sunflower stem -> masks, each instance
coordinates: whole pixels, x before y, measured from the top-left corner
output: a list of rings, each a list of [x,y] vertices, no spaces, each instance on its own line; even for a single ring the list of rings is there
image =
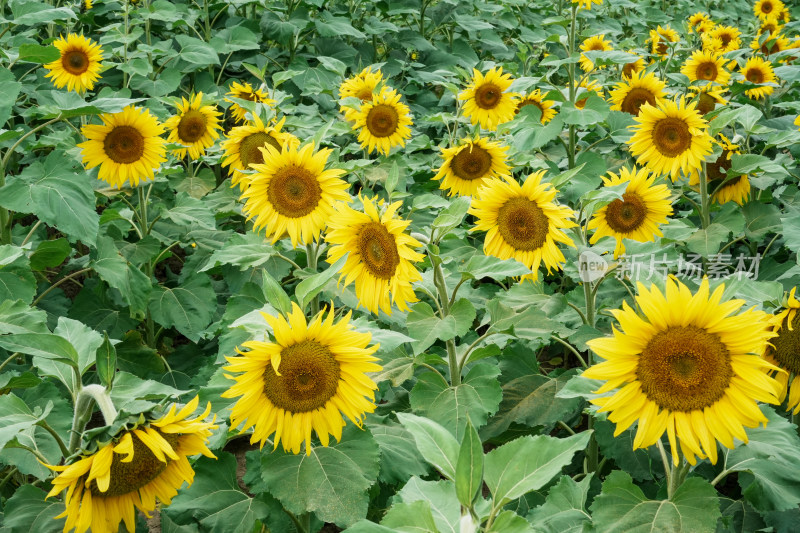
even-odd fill
[[[575,53],[577,27],[577,14],[578,4],[574,3],[571,6],[571,17],[569,37],[569,58]],[[569,137],[568,152],[568,169],[574,168],[575,164],[576,131],[574,125],[570,125],[568,132]],[[577,89],[575,82],[575,64],[571,62],[568,66],[569,86],[569,100],[574,106]]]
[[[147,205],[147,201],[145,195],[144,186],[137,187],[139,202],[138,209],[139,207],[139,217],[141,228],[141,232],[142,238],[146,237],[149,233],[148,220]],[[149,186],[152,187],[152,184]]]
[[[93,405],[96,403],[100,409],[105,421],[109,426],[117,416],[117,412],[110,397],[108,390],[103,386],[96,384],[90,384],[79,389],[75,403],[73,422],[68,450],[70,454],[74,454],[79,448],[84,430],[93,413]]]
[[[438,292],[439,305],[442,312],[442,319],[450,314],[450,298],[448,294],[440,259],[439,257],[431,257],[434,267],[434,283]],[[447,354],[452,386],[457,386],[461,384],[461,373],[456,353],[455,341],[451,339],[446,342]]]
[[[591,327],[595,327],[595,295],[590,282],[584,282],[583,285],[585,300],[586,311],[585,315],[586,319],[586,324]]]
[[[709,202],[707,166],[705,160],[702,165],[702,175],[699,182],[701,202],[700,206],[701,224],[702,229],[706,229],[710,224]]]
[[[668,499],[671,499],[683,483],[689,471],[690,466],[684,457],[681,449],[678,446],[678,459],[679,457],[678,465],[671,468],[671,473],[668,486]]]
[[[308,266],[313,272],[317,272],[318,265],[317,262],[317,249],[313,242],[306,244],[307,258]],[[317,294],[312,298],[311,303],[311,307],[312,315],[316,315],[319,311],[320,307],[319,302],[319,295]]]

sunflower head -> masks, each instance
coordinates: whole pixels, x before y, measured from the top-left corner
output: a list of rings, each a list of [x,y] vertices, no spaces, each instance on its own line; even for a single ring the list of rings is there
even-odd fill
[[[780,0],[758,0],[754,5],[753,9],[755,16],[762,20],[781,14],[785,8],[784,3]]]
[[[758,85],[777,82],[777,78],[774,73],[771,62],[755,56],[749,58],[743,67],[741,68],[740,73],[747,82]],[[760,99],[773,93],[774,89],[771,85],[766,85],[745,91],[746,95],[751,98]]]
[[[577,4],[579,9],[590,10],[593,4],[602,5],[603,0],[572,0],[572,4]]]
[[[473,139],[464,139],[458,146],[442,149],[442,157],[444,161],[433,180],[441,180],[440,189],[448,191],[448,196],[475,196],[479,187],[489,179],[506,175],[510,175],[510,168],[507,163],[507,155],[508,147],[502,145],[498,142],[477,136]]]
[[[767,35],[759,31],[755,38],[751,41],[750,48],[757,52],[759,52],[768,57],[773,54],[775,54],[793,47],[791,41],[786,37],[777,33],[771,33]]]
[[[581,52],[594,51],[608,51],[613,50],[611,42],[605,39],[604,33],[586,39],[580,46]],[[580,63],[581,68],[586,72],[588,72],[594,69],[594,63],[587,57],[583,54],[581,54]]]
[[[696,105],[697,110],[702,116],[714,110],[717,105],[725,105],[727,102],[723,95],[726,89],[723,87],[719,87],[708,84],[703,84],[699,86],[694,85],[689,87],[689,92],[692,96],[693,100]]]
[[[703,49],[710,52],[716,52],[722,54],[738,49],[741,44],[741,32],[738,28],[731,26],[717,25],[714,28],[703,34]]]
[[[792,411],[795,415],[800,413],[800,312],[800,301],[794,296],[798,287],[793,287],[788,295],[784,294],[781,308],[776,313],[772,321],[772,330],[777,336],[771,340],[766,352],[765,359],[784,371],[773,374],[780,384],[779,402],[783,403],[788,398],[787,411]]]
[[[653,73],[633,72],[629,78],[625,78],[609,93],[612,104],[611,109],[626,112],[636,117],[639,113],[641,108],[644,104],[657,105],[666,95],[666,84]]]
[[[352,97],[358,98],[363,102],[371,101],[376,88],[384,81],[382,73],[380,69],[373,71],[371,66],[363,69],[360,73],[349,78],[343,81],[339,88],[339,98]]]
[[[574,104],[576,108],[583,109],[587,102],[591,93],[595,93],[598,97],[603,98],[603,87],[595,80],[588,81],[584,78],[577,87],[575,100]]]
[[[714,200],[720,204],[732,201],[742,206],[748,200],[750,192],[750,182],[747,175],[727,175],[732,166],[732,155],[741,153],[738,149],[738,145],[734,144],[724,135],[718,133],[718,137],[714,141],[722,150],[719,156],[715,161],[706,163],[706,177],[709,187],[709,191],[713,193]],[[699,174],[693,174],[690,179],[690,185],[695,185],[699,183]]]
[[[702,29],[704,28],[704,24],[710,22],[710,17],[707,13],[703,12],[696,12],[688,18],[688,23],[690,31],[693,31],[698,33],[702,33]]]
[[[263,104],[273,108],[277,103],[268,97],[266,93],[260,88],[254,89],[249,82],[241,83],[237,82],[233,82],[230,87],[230,91],[226,95],[231,97]],[[242,123],[247,122],[246,116],[248,111],[229,98],[224,100],[231,103],[230,110],[236,121]]]
[[[772,35],[775,35],[780,33],[783,27],[781,19],[780,20],[777,14],[766,17],[761,20],[758,32],[760,34],[764,34],[768,33]]]
[[[294,135],[281,131],[285,121],[285,117],[279,121],[266,124],[257,115],[251,123],[233,128],[228,134],[227,139],[220,144],[224,152],[223,166],[228,166],[233,187],[238,185],[242,191],[247,188],[250,174],[244,172],[252,170],[249,165],[264,163],[263,154],[261,150],[265,145],[269,145],[279,150],[286,144],[292,147],[299,147],[300,141]]]
[[[73,91],[81,93],[87,90],[92,90],[96,81],[100,78],[101,62],[103,58],[103,51],[98,44],[82,35],[71,33],[66,38],[62,36],[52,43],[60,51],[60,58],[43,66],[49,71],[45,76],[51,79],[56,88],[62,88],[66,86],[68,91]]]
[[[202,104],[203,93],[201,92],[191,96],[188,101],[184,96],[176,106],[178,113],[170,118],[165,122],[165,128],[169,131],[168,142],[183,144],[186,148],[174,149],[173,153],[179,158],[184,158],[188,152],[189,158],[195,160],[205,153],[205,150],[211,147],[219,136],[221,113],[216,110],[216,106]]]
[[[730,74],[726,68],[726,60],[718,53],[700,50],[696,50],[692,54],[686,61],[681,69],[681,73],[687,76],[691,82],[699,81],[704,82],[713,82],[723,86],[729,84]]]
[[[675,43],[679,41],[679,37],[676,31],[668,25],[663,28],[660,24],[656,29],[650,30],[649,41],[651,44],[651,53],[663,57],[668,55],[671,43]]]
[[[622,70],[621,76],[623,80],[628,79],[635,73],[642,71],[645,67],[645,63],[643,58],[637,56],[637,59],[634,61],[623,65]],[[631,49],[626,52],[632,55],[636,55]]]
[[[373,95],[370,102],[362,104],[358,112],[352,113],[351,118],[354,122],[352,129],[358,131],[358,139],[362,147],[372,152],[377,151],[387,156],[393,146],[405,146],[405,141],[411,137],[410,127],[412,123],[409,106],[400,101],[401,95],[394,90],[387,89]]]
[[[541,115],[540,122],[543,124],[547,124],[556,114],[555,108],[553,110],[554,101],[550,100],[546,100],[544,95],[539,88],[519,99],[515,113],[518,114],[522,108],[528,105],[533,105],[540,109]]]
[[[477,70],[473,68],[473,77],[467,88],[459,94],[458,99],[464,101],[463,108],[464,115],[470,118],[472,124],[478,124],[485,129],[495,130],[497,126],[513,119],[515,114],[518,93],[506,92],[512,83],[511,74],[503,74],[502,67],[493,68],[484,75]]]

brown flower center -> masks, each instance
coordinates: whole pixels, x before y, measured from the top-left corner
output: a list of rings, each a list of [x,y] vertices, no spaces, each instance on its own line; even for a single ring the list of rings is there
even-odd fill
[[[698,97],[697,109],[700,114],[704,115],[714,110],[716,106],[716,100],[711,96],[707,93],[701,92]]]
[[[357,244],[360,255],[365,267],[371,274],[380,279],[391,279],[394,275],[399,264],[400,260],[395,239],[389,232],[384,225],[378,222],[370,222],[363,225],[359,231]]]
[[[686,151],[691,147],[692,137],[686,122],[678,118],[672,117],[668,117],[658,121],[653,128],[652,137],[653,144],[660,153],[667,157],[676,157]]]
[[[388,137],[395,133],[399,124],[399,117],[395,108],[387,104],[377,104],[369,110],[366,120],[366,127],[373,136],[381,138]]]
[[[206,134],[207,120],[205,115],[198,110],[190,109],[182,116],[177,127],[178,136],[181,141],[186,144],[191,144],[201,139]]]
[[[258,132],[247,136],[241,141],[239,149],[239,155],[243,169],[249,169],[250,164],[264,164],[263,154],[258,148],[263,148],[265,144],[273,146],[280,151],[281,147],[278,142],[272,136],[267,133],[262,132]]]
[[[79,75],[87,71],[90,65],[89,59],[86,53],[81,50],[70,50],[65,52],[61,59],[62,67],[68,72],[73,75]]]
[[[475,90],[475,102],[477,106],[483,109],[493,109],[500,103],[502,95],[502,91],[499,86],[492,83],[484,83]]]
[[[499,210],[497,219],[498,229],[505,242],[516,250],[528,251],[540,248],[544,245],[549,231],[549,220],[541,208],[533,201],[523,197],[510,198]]]
[[[314,174],[304,167],[292,165],[288,165],[279,169],[271,179],[267,188],[268,199],[273,208],[280,214],[290,218],[300,218],[312,212],[320,202],[322,193],[321,188]]]
[[[712,61],[707,61],[698,65],[696,69],[696,78],[700,80],[708,80],[712,81],[716,79],[718,74],[718,69],[716,63]]]
[[[728,178],[727,171],[731,168],[732,164],[731,160],[728,157],[729,151],[724,149],[715,162],[707,164],[707,174],[709,182],[722,182]],[[726,182],[725,187],[737,184],[741,180],[741,176],[739,176]]]
[[[774,7],[769,1],[766,1],[761,4],[761,12],[767,14],[772,12]]]
[[[647,215],[647,208],[642,198],[637,193],[629,192],[625,192],[622,199],[616,199],[607,206],[605,218],[607,223],[615,232],[625,234],[635,230],[640,227],[645,220]]]
[[[491,169],[492,163],[492,158],[489,152],[482,147],[472,144],[461,149],[451,161],[450,166],[454,174],[461,179],[469,181],[486,177]]]
[[[800,375],[800,313],[796,313],[791,324],[793,329],[789,331],[789,324],[787,318],[782,322],[782,326],[777,337],[774,338],[770,341],[774,348],[769,348],[769,354],[777,360],[781,367],[796,375]]]
[[[725,47],[727,47],[733,39],[733,35],[729,33],[720,33],[717,37]]]
[[[363,86],[358,92],[358,93],[354,95],[362,101],[367,101],[372,99],[373,94],[371,88],[367,86]]]
[[[107,134],[103,142],[106,155],[115,162],[121,164],[129,164],[140,160],[144,152],[144,138],[140,132],[132,126],[123,125],[117,126]]]
[[[630,78],[633,73],[637,72],[642,69],[637,66],[638,61],[633,61],[635,62],[628,63],[623,66],[622,74],[624,78]]]
[[[282,349],[279,368],[280,376],[276,375],[272,366],[268,364],[263,373],[264,385],[263,390],[266,397],[277,407],[293,413],[299,413],[312,411],[325,405],[337,392],[340,376],[340,366],[335,357],[327,347],[314,340],[309,339]]]
[[[656,102],[656,96],[648,89],[640,87],[636,87],[630,89],[623,100],[620,106],[622,111],[626,112],[634,116],[638,116],[641,106],[647,103],[654,106]]]
[[[763,83],[765,78],[763,71],[759,67],[754,67],[748,69],[745,74],[745,78],[752,83],[759,84]]]

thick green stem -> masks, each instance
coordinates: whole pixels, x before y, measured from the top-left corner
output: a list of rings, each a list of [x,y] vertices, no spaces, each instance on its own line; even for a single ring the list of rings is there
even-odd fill
[[[311,243],[306,244],[308,266],[312,271],[316,272],[318,268],[317,247],[312,241]],[[319,296],[317,295],[313,297],[311,303],[311,307],[312,315],[316,315],[320,311]]]
[[[706,229],[710,224],[710,202],[708,188],[708,181],[707,166],[705,162],[703,162],[702,169],[702,175],[699,183],[701,202],[700,207],[701,225],[702,229]]]
[[[571,16],[569,36],[569,47],[568,52],[570,59],[575,54],[577,26],[577,16],[578,4],[573,3],[571,7]],[[574,125],[570,125],[568,132],[568,165],[570,169],[575,167],[576,135],[576,129]],[[569,63],[568,67],[569,85],[569,100],[574,106],[577,90],[575,72],[575,63]]]
[[[595,327],[595,297],[594,293],[592,289],[591,282],[584,282],[583,284],[585,300],[586,311],[585,315],[586,319],[586,323],[591,327]]]
[[[586,468],[587,474],[597,471],[598,465],[599,450],[597,441],[593,432],[590,437],[586,453]],[[589,413],[587,425],[590,432],[594,427],[595,421],[592,415]]]
[[[92,384],[80,388],[77,394],[75,405],[73,421],[68,449],[69,454],[74,454],[80,446],[83,433],[86,425],[91,418],[93,410],[93,406],[96,402],[101,412],[107,425],[112,423],[117,416],[117,412],[110,397],[109,393],[105,387],[96,384]]]
[[[668,486],[668,499],[672,499],[672,498],[678,489],[684,482],[691,466],[689,464],[685,459],[681,450],[678,448],[679,461],[677,466],[672,465]]]
[[[143,238],[149,234],[150,228],[148,222],[148,212],[147,207],[149,192],[145,193],[144,186],[139,186],[137,189],[139,202],[138,202],[140,226],[140,233]],[[148,188],[152,188],[152,183],[151,183]]]
[[[444,273],[441,265],[441,261],[439,257],[430,257],[434,265],[434,283],[437,289],[438,295],[438,299],[443,318],[450,314],[450,301],[444,277]],[[448,361],[451,377],[451,385],[456,386],[461,385],[461,376],[460,369],[456,354],[455,340],[451,339],[446,342]]]

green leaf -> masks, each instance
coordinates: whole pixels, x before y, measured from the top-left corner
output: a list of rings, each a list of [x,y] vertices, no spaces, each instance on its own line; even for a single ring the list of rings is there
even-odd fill
[[[90,265],[102,280],[106,282],[111,287],[118,290],[124,302],[130,306],[131,315],[143,318],[152,288],[152,283],[149,277],[127,261],[119,252],[112,239],[106,236],[100,236],[97,241],[97,250]]]
[[[780,211],[778,207],[772,204],[767,204],[754,201],[745,204],[741,209],[746,221],[745,234],[749,240],[757,240],[768,234],[781,231]]]
[[[163,218],[171,220],[177,224],[191,229],[202,228],[213,230],[216,229],[214,214],[206,203],[199,199],[192,197],[185,193],[181,193],[177,197],[176,205],[169,210],[165,210],[162,214]]]
[[[157,405],[151,400],[160,401],[166,398],[175,399],[179,396],[188,392],[176,389],[167,385],[151,380],[144,380],[126,372],[120,371],[115,375],[114,386],[111,392],[111,396],[114,403],[118,408],[132,414],[137,414],[151,409]]]
[[[74,346],[67,340],[59,335],[48,333],[18,333],[0,336],[0,346],[10,352],[18,352],[64,363],[77,368],[79,356]]]
[[[495,506],[501,506],[510,501],[518,498],[529,492],[543,487],[569,463],[575,453],[586,448],[591,434],[590,430],[562,439],[542,435],[522,437],[508,443],[488,453],[485,459],[485,481],[491,492]]]
[[[19,48],[19,60],[24,61],[43,64],[52,62],[58,60],[62,54],[60,52],[54,45],[44,46],[36,44],[22,44]]]
[[[41,114],[41,118],[54,118],[60,116],[64,118],[69,118],[86,115],[98,115],[104,113],[116,113],[121,111],[126,107],[141,101],[143,99],[111,98],[101,98],[95,99],[88,103],[83,95],[74,92],[52,91],[50,95],[53,101],[44,103],[36,110]]]
[[[255,50],[259,49],[259,37],[245,26],[239,25],[222,29],[221,31],[217,31],[211,39],[210,44],[217,52],[226,54],[242,50]]]
[[[724,242],[731,230],[720,224],[713,223],[704,229],[699,228],[686,240],[686,245],[689,250],[702,256],[707,258],[718,253],[722,243]]]
[[[319,19],[315,20],[315,24],[318,34],[323,37],[331,37],[340,38],[344,35],[355,37],[357,39],[367,39],[366,35],[352,26],[349,18],[333,16],[329,11],[322,11]]]
[[[398,503],[392,506],[386,513],[381,521],[381,525],[389,528],[393,531],[415,533],[419,532],[432,533],[438,533],[431,509],[430,502],[420,500],[409,503]]]
[[[113,382],[116,371],[116,351],[114,346],[110,341],[108,334],[104,332],[103,344],[97,349],[96,356],[96,371],[101,383],[110,391],[112,388]]]
[[[798,216],[800,216],[800,211],[791,208],[786,210],[785,216],[781,217],[784,238],[786,247],[795,252],[800,251],[800,221],[798,221]]]
[[[216,186],[215,176],[209,169],[202,169],[194,175],[186,176],[181,176],[175,187],[176,191],[188,194],[191,198],[200,199],[213,190]]]
[[[8,394],[0,395],[0,450],[2,449],[21,432],[31,428],[46,417],[52,408],[52,403],[48,403],[44,411],[37,407],[32,411],[25,402],[13,393]]]
[[[461,507],[456,496],[454,483],[448,480],[430,481],[424,481],[417,477],[412,477],[403,487],[396,496],[404,503],[410,503],[421,501],[429,503],[436,526],[437,533],[458,533],[460,529],[459,524]]]
[[[42,241],[31,256],[30,261],[31,269],[39,271],[44,270],[49,267],[55,267],[59,265],[70,255],[72,250],[67,240],[63,238],[52,240]]]
[[[381,465],[379,480],[392,485],[402,483],[414,475],[426,475],[429,468],[420,455],[414,438],[410,432],[401,426],[397,425],[390,425],[386,422],[379,424],[369,424],[369,428],[380,449],[381,457]]]
[[[65,518],[56,519],[55,517],[62,513],[65,509],[63,501],[57,499],[45,500],[47,492],[31,485],[21,485],[5,504],[4,509],[5,513],[2,532],[7,533],[60,533],[64,528]]]
[[[417,448],[424,459],[438,470],[443,475],[451,480],[455,479],[455,475],[459,448],[458,442],[449,431],[437,423],[427,418],[418,416],[408,413],[396,413],[397,418],[413,437],[416,443]]]
[[[22,86],[17,80],[12,72],[5,68],[0,68],[0,86],[4,87],[0,95],[0,129],[3,127],[11,115],[12,109],[16,101]]]
[[[481,279],[486,277],[496,280],[503,280],[509,277],[521,276],[532,272],[528,267],[514,259],[510,259],[502,260],[493,256],[479,255],[473,255],[465,264],[459,265],[459,270],[462,274],[462,277],[468,279]]]
[[[471,507],[472,502],[479,493],[482,486],[484,456],[482,443],[480,437],[469,419],[460,448],[456,468],[455,482],[456,486],[456,493],[460,503],[466,507]]]
[[[262,269],[262,287],[264,296],[267,302],[283,314],[286,315],[291,312],[291,301],[289,297],[278,282],[270,275],[267,269]]]
[[[230,238],[221,249],[215,250],[204,266],[198,270],[202,272],[207,271],[217,266],[225,264],[237,266],[242,271],[260,267],[274,256],[275,250],[264,237],[254,232],[249,232],[243,235],[237,234]]]
[[[54,333],[66,339],[75,349],[78,355],[78,368],[81,374],[94,364],[96,351],[102,343],[103,339],[100,334],[79,321],[61,316],[58,320]]]
[[[670,500],[649,501],[640,488],[634,485],[629,475],[620,471],[613,471],[604,481],[601,494],[596,497],[591,507],[595,530],[599,533],[617,533],[623,531],[631,533],[662,531],[681,533],[714,532],[720,515],[719,502],[716,491],[707,481],[697,477],[688,478],[678,489]]]
[[[605,120],[609,113],[611,106],[593,92],[589,92],[587,101],[582,109],[576,107],[572,104],[568,102],[563,103],[558,114],[566,125],[575,125],[583,127],[595,125]]]
[[[505,510],[498,514],[495,519],[490,528],[486,529],[486,533],[531,533],[534,531],[530,524],[522,517],[510,510]]]
[[[455,199],[450,201],[450,205],[441,211],[434,220],[432,225],[437,235],[437,239],[439,240],[460,224],[464,218],[470,206],[470,197],[464,196],[460,196]]]
[[[311,276],[300,282],[295,289],[295,295],[302,310],[305,309],[314,297],[321,292],[324,286],[339,272],[346,262],[347,255],[345,255],[324,271],[320,273]]]
[[[409,336],[417,341],[413,344],[413,351],[416,356],[423,352],[439,339],[446,341],[456,337],[458,325],[454,316],[448,316],[443,319],[438,318],[429,304],[425,302],[421,302],[412,306],[406,321]]]
[[[186,337],[195,342],[199,339],[202,332],[211,322],[216,312],[217,303],[216,293],[213,288],[210,279],[207,275],[199,273],[192,276],[183,284],[175,288],[157,287],[151,292],[148,307],[154,320],[161,325],[168,328],[173,327]]]
[[[331,522],[343,527],[350,525],[366,516],[369,500],[368,489],[376,482],[379,470],[379,448],[369,432],[349,424],[344,429],[341,441],[325,447],[317,446],[311,448],[309,455],[288,453],[278,450],[263,456],[261,463],[261,476],[269,492],[279,500],[286,509],[295,514],[313,512],[322,522]]]
[[[207,43],[197,38],[182,34],[178,34],[175,38],[181,48],[178,57],[196,67],[206,67],[212,65],[219,65],[219,59],[217,50]],[[191,72],[196,68],[190,68]]]
[[[535,533],[583,533],[584,527],[590,524],[591,518],[586,509],[587,498],[592,478],[591,474],[576,483],[570,476],[562,476],[558,484],[550,489],[544,504],[534,509],[528,516],[529,521],[535,524]]]
[[[46,312],[36,308],[32,308],[21,300],[5,300],[0,303],[0,334],[15,333],[49,333],[46,324],[47,317]]]
[[[606,420],[599,419],[595,420],[595,438],[604,457],[612,458],[617,466],[637,480],[654,480],[654,473],[662,469],[660,455],[655,446],[642,449],[634,449],[633,445],[635,437],[635,431],[629,428],[615,437],[616,424]],[[599,417],[604,415],[595,415]]]
[[[13,16],[13,23],[17,25],[36,26],[57,21],[69,20],[77,18],[71,7],[66,7],[54,8],[48,4],[36,1],[25,0],[23,1],[10,2],[11,9]]]
[[[455,319],[456,327],[455,336],[462,336],[472,329],[473,323],[476,317],[476,310],[471,301],[465,298],[459,298],[450,309],[450,315]]]

